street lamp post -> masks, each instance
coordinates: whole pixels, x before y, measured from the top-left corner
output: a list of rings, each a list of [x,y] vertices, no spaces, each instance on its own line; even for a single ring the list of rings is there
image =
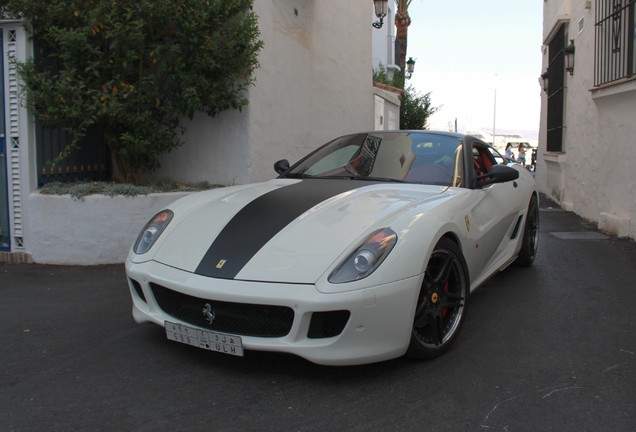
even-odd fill
[[[545,93],[548,94],[549,84],[549,73],[547,69],[540,77],[542,81],[542,87]]]
[[[566,65],[565,68],[569,73],[572,77],[574,70],[574,59],[575,51],[574,40],[570,40],[570,44],[564,49],[565,57],[565,61]]]
[[[409,57],[409,59],[406,63],[406,71],[407,73],[406,78],[408,78],[410,79],[414,71],[415,61],[412,57]]]
[[[383,18],[387,15],[388,11],[388,0],[373,0],[374,5],[375,13],[379,20],[373,23],[372,24],[374,28],[379,29],[383,26]]]

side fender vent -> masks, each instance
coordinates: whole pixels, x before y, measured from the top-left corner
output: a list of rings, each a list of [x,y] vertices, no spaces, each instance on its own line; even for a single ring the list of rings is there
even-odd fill
[[[519,216],[516,223],[515,227],[511,236],[511,239],[516,239],[520,230],[521,224],[523,220],[523,216]]]

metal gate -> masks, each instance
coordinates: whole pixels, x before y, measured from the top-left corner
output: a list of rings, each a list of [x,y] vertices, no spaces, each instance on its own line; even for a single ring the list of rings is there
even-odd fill
[[[7,153],[5,124],[5,108],[4,103],[5,99],[4,82],[4,48],[3,29],[0,27],[0,251],[9,251],[11,244],[10,240],[9,217],[8,181],[7,176]]]
[[[72,140],[71,135],[62,127],[54,127],[46,125],[36,119],[35,124],[36,154],[38,187],[53,182],[64,182],[87,181],[109,180],[112,176],[110,152],[102,131],[96,126],[89,127],[84,138],[80,141],[79,148],[72,152],[68,156],[54,164],[51,164]],[[43,51],[36,38],[34,42],[34,58],[41,67],[50,69],[53,73],[57,72],[55,65],[46,62]]]

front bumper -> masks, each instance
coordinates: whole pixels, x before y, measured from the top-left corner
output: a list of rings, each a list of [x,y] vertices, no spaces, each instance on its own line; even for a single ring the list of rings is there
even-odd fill
[[[267,309],[281,307],[293,311],[288,333],[281,336],[259,336],[240,334],[244,349],[251,350],[284,352],[297,355],[315,363],[329,365],[347,365],[377,362],[401,356],[406,352],[409,344],[415,306],[422,281],[422,275],[386,284],[348,292],[329,294],[319,292],[314,285],[284,284],[215,279],[183,271],[153,261],[137,264],[127,261],[126,270],[133,303],[133,316],[136,322],[151,322],[163,326],[165,321],[194,325],[177,317],[172,309],[169,313],[161,307],[155,295],[157,285],[188,298],[192,302],[200,301],[202,311],[206,302],[223,302],[262,306]],[[325,337],[309,336],[313,313],[340,311],[349,311],[349,318],[339,334]]]

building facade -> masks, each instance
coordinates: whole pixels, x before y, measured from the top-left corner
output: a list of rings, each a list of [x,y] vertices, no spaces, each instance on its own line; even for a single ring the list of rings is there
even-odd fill
[[[387,8],[387,15],[383,19],[383,25],[379,28],[373,28],[372,33],[372,68],[376,70],[382,67],[386,69],[387,73],[391,75],[399,72],[400,68],[394,64],[395,52],[396,29],[395,22],[395,3],[389,0]],[[374,83],[373,91],[374,103],[374,117],[373,130],[395,130],[400,129],[399,122],[402,90],[380,83]],[[373,10],[371,19],[377,23],[377,18]]]
[[[635,0],[544,0],[542,84],[544,88],[539,139],[539,158],[536,176],[540,189],[564,207],[599,225],[600,229],[616,236],[636,238],[636,177],[633,172],[636,161],[636,19]]]

